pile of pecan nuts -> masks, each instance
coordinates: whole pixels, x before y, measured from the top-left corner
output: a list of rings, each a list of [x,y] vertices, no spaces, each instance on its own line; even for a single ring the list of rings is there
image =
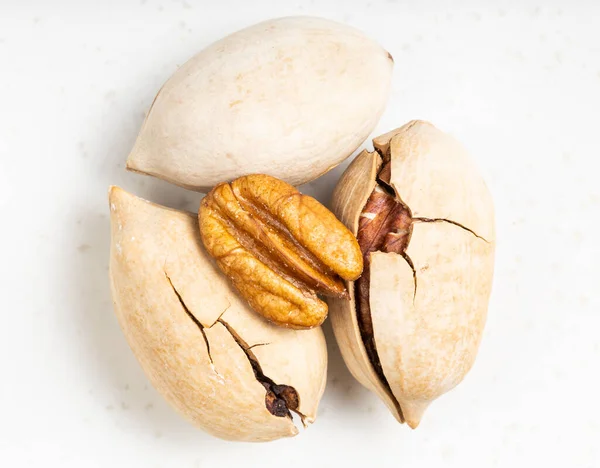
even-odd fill
[[[361,151],[339,179],[329,208],[294,188],[323,174],[350,156],[373,131],[385,107],[390,88],[393,61],[391,55],[356,29],[320,18],[290,17],[264,22],[235,33],[209,46],[179,68],[158,92],[126,164],[130,170],[158,177],[192,190],[206,192],[197,215],[156,205],[113,186],[110,190],[111,229],[110,278],[115,311],[126,338],[151,382],[172,406],[195,425],[216,436],[229,440],[265,441],[298,434],[293,414],[305,425],[314,421],[325,386],[327,369],[326,343],[320,326],[329,314],[345,363],[358,381],[378,395],[398,420],[416,428],[429,403],[461,382],[475,360],[485,322],[493,272],[495,238],[493,204],[485,184],[462,145],[426,121],[413,121],[373,140],[374,151]]]

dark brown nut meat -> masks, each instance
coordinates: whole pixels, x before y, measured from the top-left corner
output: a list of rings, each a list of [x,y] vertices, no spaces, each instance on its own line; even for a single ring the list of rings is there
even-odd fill
[[[267,175],[249,175],[215,187],[202,201],[199,213],[200,230],[203,242],[209,254],[216,259],[217,265],[231,280],[240,293],[256,311],[272,322],[291,328],[310,328],[321,324],[328,314],[327,305],[316,294],[347,299],[348,295],[343,280],[356,280],[361,273],[363,266],[362,255],[356,238],[333,214],[313,198],[302,194],[291,185]]]
[[[355,284],[355,295],[357,310],[357,316],[362,337],[369,359],[374,365],[376,373],[383,379],[385,378],[376,352],[373,327],[370,310],[370,257],[372,252],[392,252],[405,256],[410,263],[410,259],[405,255],[412,231],[412,221],[410,212],[406,206],[400,202],[380,185],[377,185],[371,194],[360,216],[357,237],[363,256],[364,268],[363,273]],[[379,173],[379,179],[385,174],[386,163]]]

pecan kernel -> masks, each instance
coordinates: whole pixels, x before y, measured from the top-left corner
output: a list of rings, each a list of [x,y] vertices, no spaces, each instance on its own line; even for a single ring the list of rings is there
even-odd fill
[[[203,199],[199,213],[201,236],[208,253],[215,258],[219,267],[232,281],[240,293],[256,311],[275,323],[296,328],[309,328],[320,324],[327,315],[327,305],[318,298],[317,294],[345,298],[347,293],[343,280],[355,280],[362,272],[362,257],[357,241],[348,229],[330,212],[313,198],[301,194],[291,185],[266,175],[251,175],[218,185]]]

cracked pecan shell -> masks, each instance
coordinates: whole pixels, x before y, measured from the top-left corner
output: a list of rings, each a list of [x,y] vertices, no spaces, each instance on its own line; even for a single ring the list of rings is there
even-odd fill
[[[301,332],[274,326],[253,312],[231,287],[202,247],[196,215],[159,206],[136,197],[114,186],[110,191],[111,229],[110,282],[116,316],[131,348],[152,384],[175,409],[193,424],[220,438],[231,440],[264,441],[295,435],[298,431],[291,417],[292,412],[297,413],[305,424],[312,423],[325,386],[327,359],[325,339],[320,328]]]
[[[364,259],[365,268],[360,280],[348,284],[350,301],[329,300],[333,328],[344,359],[352,374],[364,385],[379,395],[399,421],[416,428],[429,403],[455,386],[462,380],[474,362],[485,323],[493,273],[495,237],[493,204],[486,186],[463,147],[455,140],[425,121],[413,121],[373,140],[376,152],[362,152],[343,174],[333,194],[332,210],[357,236]]]
[[[199,220],[201,236],[207,251],[253,309],[272,322],[290,328],[309,328],[320,325],[327,315],[327,304],[318,295],[344,298],[348,297],[344,281],[357,279],[363,268],[362,256],[356,238],[330,211],[313,198],[302,194],[291,185],[268,175],[249,175],[217,186],[202,200],[199,212]]]

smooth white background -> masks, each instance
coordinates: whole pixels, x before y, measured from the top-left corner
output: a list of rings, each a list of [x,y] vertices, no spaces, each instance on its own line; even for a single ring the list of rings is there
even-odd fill
[[[600,250],[598,246],[600,129],[600,4],[596,2],[468,2],[366,1],[326,2],[147,0],[116,1],[0,1],[0,402],[0,467],[81,467],[354,466],[453,467],[600,467],[600,381]],[[287,14],[317,14],[358,26],[385,46],[395,56],[394,90],[375,135],[420,117],[457,136],[471,150],[495,197],[498,223],[497,267],[487,327],[476,366],[459,387],[433,404],[416,432],[397,424],[378,399],[355,382],[345,368],[327,323],[330,358],[328,385],[315,424],[296,438],[260,445],[227,443],[197,431],[176,415],[148,383],[125,342],[112,311],[107,280],[109,232],[106,192],[109,184],[116,184],[156,202],[195,211],[201,196],[124,170],[124,161],[156,90],[180,64],[212,41],[251,23]],[[326,202],[345,164],[303,189]]]

